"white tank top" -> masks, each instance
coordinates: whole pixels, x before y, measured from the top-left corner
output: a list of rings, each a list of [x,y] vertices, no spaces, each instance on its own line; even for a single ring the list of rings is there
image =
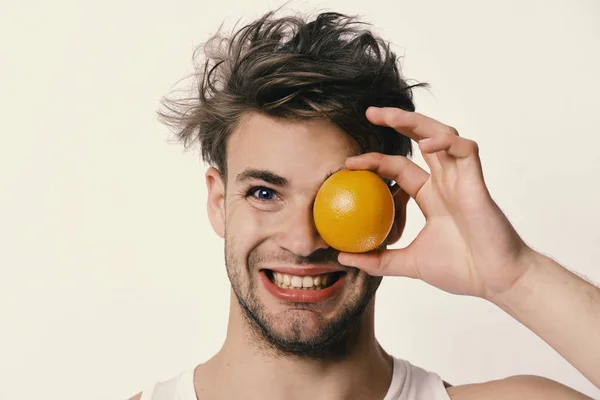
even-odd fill
[[[413,365],[407,361],[398,358],[394,358],[392,381],[386,394],[382,400],[451,400],[444,386],[442,379],[436,374]],[[142,392],[141,400],[197,400],[193,381],[194,375],[194,367],[185,371],[169,380],[157,383],[153,385],[148,389]]]

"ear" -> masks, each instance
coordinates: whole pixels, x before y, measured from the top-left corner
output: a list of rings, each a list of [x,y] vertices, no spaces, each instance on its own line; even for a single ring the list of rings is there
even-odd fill
[[[205,179],[208,192],[207,209],[209,219],[213,229],[221,238],[224,238],[225,230],[225,185],[223,177],[217,169],[213,167],[210,167],[205,174]]]
[[[406,216],[407,204],[410,198],[410,196],[404,191],[397,186],[397,193],[396,190],[393,196],[395,208],[395,216],[393,225],[388,236],[386,240],[386,245],[391,245],[397,242],[401,237],[403,233],[406,223]]]

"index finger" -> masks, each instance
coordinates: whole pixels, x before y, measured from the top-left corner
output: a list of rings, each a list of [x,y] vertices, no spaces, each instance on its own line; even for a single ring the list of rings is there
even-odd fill
[[[370,170],[385,178],[393,179],[401,189],[405,191],[410,196],[416,200],[417,195],[429,177],[428,173],[415,163],[403,156],[397,156],[385,155],[380,153],[372,152],[348,158],[346,162],[347,169],[361,169]]]
[[[377,125],[390,127],[410,138],[418,142],[422,139],[439,137],[447,135],[455,136],[459,136],[455,129],[436,120],[419,113],[406,111],[398,108],[386,107],[369,107],[365,113],[370,122]]]

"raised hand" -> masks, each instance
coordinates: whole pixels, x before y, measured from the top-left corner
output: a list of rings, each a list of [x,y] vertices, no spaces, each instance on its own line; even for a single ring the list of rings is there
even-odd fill
[[[403,276],[420,279],[447,292],[491,299],[508,291],[527,273],[534,251],[526,245],[491,197],[484,181],[477,145],[474,141],[460,137],[455,129],[423,115],[394,108],[371,108],[367,110],[367,118],[376,125],[388,126],[416,141],[430,170],[430,174],[406,157],[369,153],[347,159],[346,167],[350,169],[368,169],[395,181],[402,191],[414,199],[426,218],[425,226],[412,243],[405,248],[380,250],[364,254],[340,253],[339,260],[342,264],[354,266],[372,275]]]

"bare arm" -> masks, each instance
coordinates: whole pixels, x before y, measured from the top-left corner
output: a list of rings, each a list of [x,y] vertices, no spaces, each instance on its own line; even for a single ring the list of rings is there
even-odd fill
[[[591,398],[562,384],[543,377],[524,375],[526,376],[515,376],[504,379],[481,383],[463,385],[447,389],[449,395],[452,400],[520,400],[524,399],[531,400],[591,400]]]
[[[406,157],[371,153],[349,158],[345,165],[351,169],[368,169],[395,181],[402,191],[415,200],[426,219],[425,226],[408,246],[363,254],[340,253],[339,260],[342,264],[354,266],[376,276],[401,276],[419,279],[449,293],[479,297],[493,302],[544,340],[600,389],[600,290],[548,258],[534,251],[525,243],[492,197],[484,181],[477,143],[459,136],[457,130],[422,114],[391,108],[370,107],[366,117],[374,124],[391,127],[416,141],[422,154],[430,169],[429,173]]]
[[[548,257],[533,251],[531,258],[532,267],[510,291],[498,298],[490,299],[497,305],[530,329],[551,346],[596,386],[600,388],[600,289],[594,286],[566,269]]]

